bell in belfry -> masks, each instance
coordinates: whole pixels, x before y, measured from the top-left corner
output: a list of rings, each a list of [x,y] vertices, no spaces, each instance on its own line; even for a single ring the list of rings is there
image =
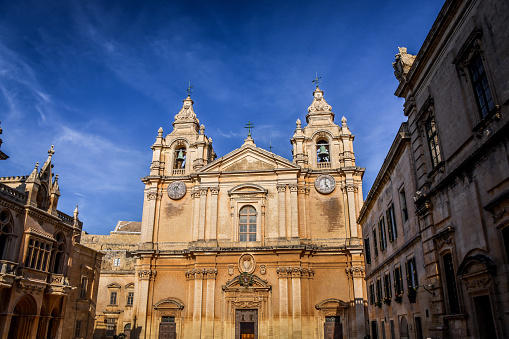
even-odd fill
[[[185,157],[182,150],[183,149],[179,150],[177,157],[176,161],[177,160],[178,161],[184,161],[185,159]]]
[[[329,153],[327,149],[324,145],[321,145],[319,149],[318,156],[320,162],[328,162],[329,157]]]

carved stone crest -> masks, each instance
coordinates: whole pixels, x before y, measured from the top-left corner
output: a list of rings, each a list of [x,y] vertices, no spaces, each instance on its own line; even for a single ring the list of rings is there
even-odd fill
[[[260,265],[260,273],[261,275],[265,275],[266,273],[266,265]]]
[[[243,254],[239,259],[239,271],[242,273],[247,273],[252,274],[254,271],[256,267],[256,263],[254,257],[250,254]]]

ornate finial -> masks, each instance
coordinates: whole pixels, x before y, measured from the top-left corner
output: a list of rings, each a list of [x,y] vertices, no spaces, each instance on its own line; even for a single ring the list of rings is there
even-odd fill
[[[79,211],[78,208],[78,204],[77,204],[73,214],[74,214],[74,219],[77,220],[78,218]]]
[[[297,129],[301,129],[301,120],[299,119],[297,119],[296,124]]]
[[[204,134],[205,128],[206,127],[202,124],[201,124],[199,129],[199,133],[202,134]]]
[[[162,137],[163,135],[163,129],[161,126],[158,130],[158,137]]]
[[[48,151],[49,157],[53,157],[51,156],[55,153],[54,149],[54,145],[51,145],[51,147]]]
[[[311,82],[315,83],[315,84],[318,89],[320,80],[322,77],[318,77],[317,73],[316,71],[316,76],[314,80]]]
[[[59,176],[57,173],[55,176],[55,182],[57,182],[59,177]]]
[[[0,134],[2,134],[2,128],[0,126]],[[0,122],[1,124],[1,120]]]
[[[271,141],[269,147],[270,152],[272,152],[273,146],[272,148]]]
[[[38,170],[39,166],[39,162],[36,162],[35,167],[36,170]]]
[[[193,86],[190,84],[190,80],[189,82],[189,86],[186,90],[187,94],[188,92],[188,96],[189,98],[191,94],[193,90],[192,91]]]
[[[344,127],[348,126],[347,125],[346,122],[347,124],[347,119],[343,116],[341,120],[343,128]]]
[[[251,136],[251,132],[252,128],[256,127],[249,121],[244,128],[247,128],[248,130],[248,138],[252,137]]]

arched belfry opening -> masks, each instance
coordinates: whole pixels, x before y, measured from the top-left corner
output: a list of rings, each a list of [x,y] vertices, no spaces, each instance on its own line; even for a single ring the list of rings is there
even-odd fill
[[[330,153],[329,142],[325,139],[321,139],[316,143],[317,163],[330,163]]]
[[[186,166],[187,151],[186,147],[182,146],[175,148],[174,155],[174,167],[172,167],[176,170],[184,170]]]

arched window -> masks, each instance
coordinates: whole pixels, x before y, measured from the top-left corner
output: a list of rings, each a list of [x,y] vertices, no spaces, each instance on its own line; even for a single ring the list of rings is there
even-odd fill
[[[54,264],[52,273],[61,274],[63,273],[63,268],[65,264],[65,254],[66,256],[65,249],[65,237],[62,233],[58,233],[55,238],[57,242],[54,246]]]
[[[0,259],[7,259],[7,257],[10,252],[10,248],[12,245],[14,236],[13,231],[13,219],[11,214],[6,208],[0,212]]]
[[[180,147],[176,149],[175,148],[174,157],[174,169],[185,169],[187,152],[185,147]]]
[[[248,205],[243,207],[242,208],[239,213],[239,241],[243,242],[252,241],[256,241],[256,234],[257,220],[256,211],[254,207]]]
[[[47,200],[48,202],[47,195],[47,190],[45,186],[44,185],[40,185],[36,198],[36,201],[37,207],[43,210],[46,210],[47,208]]]
[[[318,141],[316,145],[317,149],[317,163],[329,163],[330,161],[330,155],[329,144],[327,140],[322,140]]]

